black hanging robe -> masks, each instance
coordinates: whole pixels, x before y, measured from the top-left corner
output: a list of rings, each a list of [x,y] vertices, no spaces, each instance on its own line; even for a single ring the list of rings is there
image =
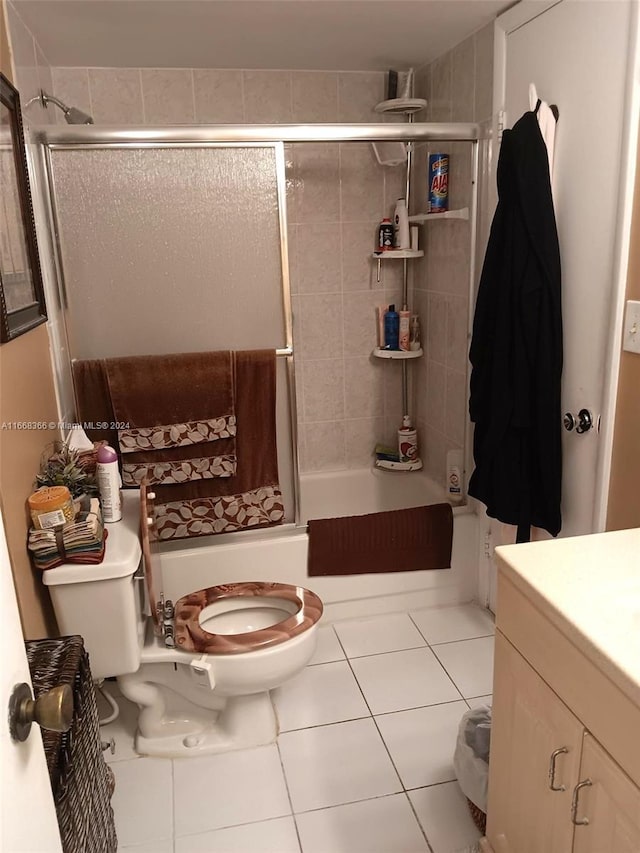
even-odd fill
[[[497,170],[499,200],[492,225],[478,292],[470,352],[471,374],[470,416],[475,425],[474,440],[475,470],[470,480],[469,493],[486,504],[488,516],[518,527],[517,541],[529,541],[531,526],[541,527],[556,537],[561,528],[561,409],[562,335],[560,258],[546,147],[534,112],[527,112],[503,136]]]

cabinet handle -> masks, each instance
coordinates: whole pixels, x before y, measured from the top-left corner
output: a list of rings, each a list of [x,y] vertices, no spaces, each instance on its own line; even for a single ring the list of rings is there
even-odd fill
[[[548,774],[549,778],[549,787],[551,791],[560,792],[567,790],[564,785],[555,786],[555,781],[556,759],[561,754],[566,754],[570,751],[565,747],[554,750],[551,755]]]
[[[577,826],[582,825],[588,825],[589,821],[587,817],[578,819],[577,816],[579,792],[581,788],[592,786],[593,782],[589,779],[580,782],[574,787],[571,810],[571,819],[573,824]]]

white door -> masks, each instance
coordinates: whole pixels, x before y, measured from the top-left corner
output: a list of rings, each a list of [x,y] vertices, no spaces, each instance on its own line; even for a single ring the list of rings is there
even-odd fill
[[[62,850],[56,815],[39,727],[34,724],[26,741],[16,744],[9,735],[8,716],[9,699],[15,685],[22,682],[31,682],[22,633],[2,518],[0,513],[0,589],[1,615],[0,619],[2,663],[0,674],[0,717],[2,721],[0,744],[2,774],[1,793],[0,850],[10,853],[57,853]]]
[[[539,98],[558,106],[560,115],[556,130],[553,187],[562,263],[564,350],[562,411],[577,414],[582,407],[592,411],[597,427],[584,434],[563,431],[562,537],[601,531],[605,525],[625,284],[638,126],[638,5],[630,0],[524,0],[496,19],[494,30],[494,139],[497,135],[499,118],[510,128],[529,107],[529,84],[535,84]],[[483,558],[480,573],[480,594],[495,609],[495,562]],[[515,540],[515,534],[495,523],[490,526],[493,545]],[[497,158],[493,156],[493,188]]]
[[[618,364],[619,334],[618,300],[624,291],[626,210],[632,199],[633,167],[628,168],[628,141],[638,131],[632,127],[628,80],[634,61],[637,14],[629,0],[563,0],[553,3],[522,3],[498,18],[496,30],[496,78],[494,111],[504,108],[505,127],[511,127],[529,107],[529,84],[534,83],[540,98],[559,107],[559,121],[556,128],[553,191],[561,254],[564,334],[563,412],[576,413],[584,407],[602,419],[602,426],[583,434],[565,432],[563,444],[562,536],[580,535],[604,529],[613,410],[608,394],[613,388],[611,369]]]

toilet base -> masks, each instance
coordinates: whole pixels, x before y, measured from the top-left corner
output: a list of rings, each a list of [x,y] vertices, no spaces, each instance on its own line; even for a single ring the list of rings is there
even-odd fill
[[[152,736],[145,736],[139,726],[135,738],[135,750],[141,755],[170,758],[191,757],[274,743],[278,733],[277,718],[268,692],[253,694],[228,698],[223,709],[218,712],[208,712],[204,709],[196,713],[190,713],[188,719],[164,719]]]

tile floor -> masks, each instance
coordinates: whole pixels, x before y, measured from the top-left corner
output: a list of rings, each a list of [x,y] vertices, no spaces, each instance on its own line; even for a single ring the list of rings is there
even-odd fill
[[[102,730],[103,739],[115,739],[116,755],[105,754],[113,766],[117,783],[113,801],[121,850],[136,853],[438,853],[454,853],[470,846],[479,836],[454,777],[452,757],[459,720],[468,707],[491,701],[494,627],[489,613],[472,604],[338,622],[320,628],[317,652],[302,675],[272,693],[281,728],[277,744],[194,759],[169,760],[137,757],[133,750],[134,708],[123,699],[120,719]]]

